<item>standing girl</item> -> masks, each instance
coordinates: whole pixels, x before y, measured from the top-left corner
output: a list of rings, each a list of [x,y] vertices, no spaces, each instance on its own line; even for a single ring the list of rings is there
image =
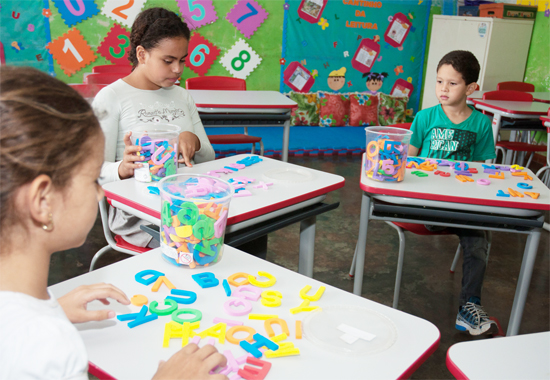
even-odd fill
[[[157,123],[169,123],[179,126],[182,131],[178,138],[179,162],[188,166],[215,159],[215,154],[206,134],[193,99],[185,89],[174,85],[180,79],[188,52],[190,32],[187,26],[177,14],[162,8],[150,8],[140,13],[133,24],[130,37],[131,47],[128,57],[134,69],[131,74],[102,89],[94,99],[93,106],[97,113],[106,138],[105,163],[101,171],[100,184],[132,177],[135,169],[140,168],[143,157],[136,154],[141,147],[131,145],[130,139],[132,127]],[[109,225],[111,230],[132,244],[143,247],[148,245],[152,237],[139,229],[144,222],[138,218],[111,207],[109,215]]]
[[[131,304],[126,295],[116,287],[108,284],[81,286],[57,300],[47,289],[50,256],[55,252],[81,246],[97,217],[98,202],[104,195],[97,181],[103,161],[104,136],[88,103],[75,91],[65,84],[35,69],[3,67],[0,73],[0,231],[0,379],[87,379],[88,360],[84,345],[76,329],[72,324],[116,317],[113,310],[88,311],[87,304],[97,299],[107,305],[108,297],[126,305]],[[210,376],[208,372],[217,366],[223,366],[226,360],[213,346],[208,345],[200,349],[195,345],[188,345],[160,366],[155,378],[228,379],[223,375]]]

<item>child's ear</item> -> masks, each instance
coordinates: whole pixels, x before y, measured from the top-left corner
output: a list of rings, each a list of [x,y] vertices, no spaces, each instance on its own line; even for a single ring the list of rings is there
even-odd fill
[[[144,47],[143,49],[143,46],[139,45],[136,48],[136,56],[139,64],[144,64],[145,62],[146,51]]]
[[[30,214],[34,224],[45,229],[43,226],[49,226],[52,221],[53,206],[55,194],[53,184],[51,179],[49,176],[42,174],[35,178],[30,185],[25,199],[28,205]]]
[[[472,83],[471,83],[467,86],[467,90],[466,94],[469,95],[476,91],[477,84],[478,83],[474,82]]]

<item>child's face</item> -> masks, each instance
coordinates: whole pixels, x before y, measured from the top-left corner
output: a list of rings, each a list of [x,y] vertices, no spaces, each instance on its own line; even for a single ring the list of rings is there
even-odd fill
[[[381,80],[375,79],[371,79],[366,82],[366,87],[367,85],[368,90],[375,92],[379,91],[383,84],[383,81]]]
[[[104,158],[103,148],[104,144],[104,138],[102,133],[94,139],[93,146],[87,159],[80,167],[74,169],[74,174],[69,184],[66,188],[59,191],[61,200],[53,214],[54,218],[54,229],[60,246],[60,250],[72,248],[80,246],[84,243],[88,234],[95,222],[98,210],[98,202],[103,198],[104,194],[102,187],[97,183]]]
[[[337,91],[341,89],[345,84],[345,77],[329,77],[327,81],[329,88],[333,90],[333,91]]]
[[[463,78],[461,73],[457,72],[451,65],[442,65],[437,72],[436,85],[436,95],[439,101],[442,106],[456,106],[465,105],[467,96],[471,94],[475,88],[475,82],[467,86]]]
[[[176,81],[179,80],[183,72],[185,60],[188,54],[188,40],[183,37],[177,37],[173,38],[166,38],[160,41],[157,47],[144,52],[144,59],[142,64],[145,71],[145,75],[152,86],[157,88],[169,87],[175,84]]]

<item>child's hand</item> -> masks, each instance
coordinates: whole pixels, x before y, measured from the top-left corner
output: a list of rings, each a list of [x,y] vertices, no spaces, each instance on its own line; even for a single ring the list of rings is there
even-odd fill
[[[116,317],[116,312],[110,310],[87,310],[87,304],[95,300],[100,300],[104,305],[109,305],[107,298],[111,298],[122,304],[126,305],[130,304],[130,300],[121,290],[110,284],[101,283],[97,284],[80,286],[58,299],[59,304],[60,304],[69,320],[73,323],[81,323],[91,321],[99,321]]]
[[[134,163],[137,161],[142,161],[144,157],[142,156],[138,156],[135,154],[141,150],[141,146],[137,145],[132,145],[131,140],[131,132],[127,132],[124,137],[124,141],[125,147],[122,161],[119,166],[118,170],[119,178],[122,179],[126,179],[132,177],[134,174],[134,169],[142,167],[142,163]]]
[[[195,344],[191,343],[186,346],[172,356],[168,361],[160,363],[158,370],[152,380],[171,379],[184,379],[201,380],[205,379],[212,380],[227,380],[227,376],[220,374],[208,374],[217,367],[225,367],[227,364],[227,359],[221,354],[217,350],[213,345],[206,345],[200,348]]]
[[[178,157],[181,153],[182,158],[178,159],[178,163],[185,163],[186,166],[190,167],[192,166],[191,161],[194,156],[196,151],[200,150],[200,141],[196,135],[191,132],[186,131],[179,134],[178,148],[179,152]]]

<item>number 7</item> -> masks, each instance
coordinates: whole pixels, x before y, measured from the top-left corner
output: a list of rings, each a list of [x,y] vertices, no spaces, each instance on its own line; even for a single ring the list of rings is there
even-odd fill
[[[249,3],[246,4],[246,5],[250,10],[252,12],[248,13],[247,13],[240,17],[237,21],[239,24],[246,19],[253,16],[258,14],[259,12]]]

